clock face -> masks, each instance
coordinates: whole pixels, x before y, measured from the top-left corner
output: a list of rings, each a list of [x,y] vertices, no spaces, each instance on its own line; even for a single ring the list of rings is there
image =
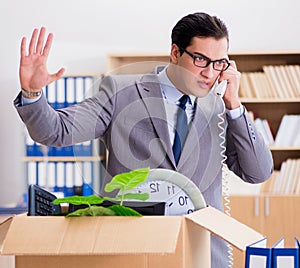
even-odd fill
[[[200,191],[196,185],[189,179],[183,175],[175,171],[164,169],[151,169],[145,182],[136,187],[135,191],[141,193],[148,193],[150,197],[147,201],[152,202],[166,202],[166,215],[180,215],[192,213],[193,211],[197,210],[206,206],[205,201]]]

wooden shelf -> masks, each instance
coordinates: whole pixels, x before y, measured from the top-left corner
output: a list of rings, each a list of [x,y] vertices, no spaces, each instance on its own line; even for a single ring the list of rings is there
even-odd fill
[[[105,156],[77,156],[79,157],[69,156],[71,157],[64,156],[58,157],[60,156],[56,156],[50,157],[52,156],[46,157],[38,157],[35,156],[31,157],[24,157],[23,160],[25,162],[32,162],[30,161],[39,162],[45,162],[43,161],[52,162],[83,162],[87,161],[92,162],[97,162],[105,159]]]
[[[300,149],[296,148],[293,148],[285,150],[285,148],[276,149],[272,149],[271,147],[271,150],[273,158],[275,170],[280,170],[281,164],[288,159],[299,159],[300,157]]]
[[[256,52],[255,51],[249,52],[237,52],[229,53],[229,59],[236,61],[238,69],[243,72],[251,72],[262,71],[262,65],[279,65],[300,64],[300,50],[298,51],[276,51],[260,52],[262,51]]]
[[[266,51],[234,52],[229,52],[229,58],[235,61],[239,70],[243,72],[247,72],[262,71],[262,65],[275,65],[300,64],[300,50],[298,51]],[[108,64],[107,69],[109,73],[114,70],[123,66],[131,64],[135,64],[139,62],[160,62],[169,63],[169,57],[168,53],[164,54],[152,54],[108,54]],[[124,73],[141,73],[145,70],[149,71],[152,69],[147,69],[146,66],[143,70],[131,68],[125,68],[119,69]],[[149,64],[148,67],[153,67],[153,65]]]
[[[300,99],[298,98],[294,100],[284,100],[280,101],[270,100],[266,101],[261,99],[256,101],[248,99],[248,101],[244,100],[242,102],[248,110],[254,112],[259,118],[267,119],[270,126],[272,132],[276,135],[283,116],[286,114],[300,114]]]
[[[283,99],[277,98],[263,98],[259,99],[255,98],[241,98],[241,100],[243,103],[247,103],[264,104],[269,104],[286,103],[300,103],[300,98],[298,97],[296,98]]]
[[[81,77],[79,76],[94,77],[103,77],[104,75],[104,73],[66,73],[62,76],[65,77],[79,77],[77,76]]]
[[[135,54],[131,55],[117,54],[112,54],[108,56],[107,70],[107,74],[131,74],[146,73],[152,71],[155,66],[160,65],[167,65],[169,61],[169,55],[143,55]]]
[[[300,151],[300,147],[284,147],[270,146],[270,149],[273,151],[280,151],[278,152],[283,151]]]

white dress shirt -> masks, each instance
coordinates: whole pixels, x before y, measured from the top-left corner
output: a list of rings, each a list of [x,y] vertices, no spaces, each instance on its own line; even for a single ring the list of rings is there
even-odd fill
[[[159,71],[158,77],[160,84],[166,110],[166,114],[167,118],[170,141],[172,145],[173,143],[175,134],[176,118],[178,108],[179,100],[183,95],[172,83],[169,79],[166,72],[167,68],[166,66],[160,73]],[[186,110],[188,122],[189,123],[191,122],[194,116],[195,108],[195,103],[196,97],[192,95],[189,95],[191,102],[186,104]],[[243,114],[244,110],[244,106],[240,105],[238,108],[231,110],[226,109],[227,116],[231,119],[235,119],[239,117]]]

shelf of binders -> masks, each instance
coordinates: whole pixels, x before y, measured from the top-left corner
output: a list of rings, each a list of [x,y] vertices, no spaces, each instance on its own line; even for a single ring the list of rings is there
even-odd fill
[[[87,196],[99,191],[100,181],[101,179],[100,174],[101,165],[99,162],[87,161],[47,161],[45,157],[43,161],[30,161],[26,162],[26,167],[27,181],[28,185],[33,184],[38,185],[54,193],[57,197],[61,197],[75,195],[82,195]]]
[[[26,151],[26,155],[22,159],[26,163],[27,179],[28,184],[36,184],[49,190],[58,196],[83,195],[90,195],[99,190],[101,182],[101,173],[102,161],[105,161],[105,154],[96,140],[84,142],[69,146],[56,148],[42,145],[32,140],[27,131],[25,129]],[[68,75],[47,86],[43,90],[49,104],[55,109],[62,109],[80,102],[84,99],[92,95],[98,90],[102,75]]]

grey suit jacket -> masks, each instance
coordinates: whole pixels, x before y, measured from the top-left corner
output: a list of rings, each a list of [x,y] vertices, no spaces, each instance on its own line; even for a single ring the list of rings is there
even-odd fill
[[[226,116],[222,115],[223,107],[220,99],[211,93],[204,98],[196,99],[195,113],[178,165],[175,164],[169,134],[164,103],[159,82],[156,74],[148,74],[144,75],[130,75],[106,76],[101,83],[99,93],[77,105],[56,111],[49,106],[44,95],[35,103],[21,107],[21,93],[15,100],[15,105],[32,138],[38,142],[50,146],[63,146],[98,138],[102,139],[108,150],[107,172],[103,186],[116,174],[142,167],[173,169],[189,177],[200,189],[207,203],[208,204],[222,210],[222,178],[221,163],[225,160],[224,155],[226,149],[226,165],[246,182],[255,183],[263,182],[270,176],[273,169],[272,157],[262,138],[256,130],[246,111],[242,116],[234,120],[227,120]],[[226,244],[213,236],[212,241],[212,267],[226,267]],[[223,128],[226,142],[219,136]]]

